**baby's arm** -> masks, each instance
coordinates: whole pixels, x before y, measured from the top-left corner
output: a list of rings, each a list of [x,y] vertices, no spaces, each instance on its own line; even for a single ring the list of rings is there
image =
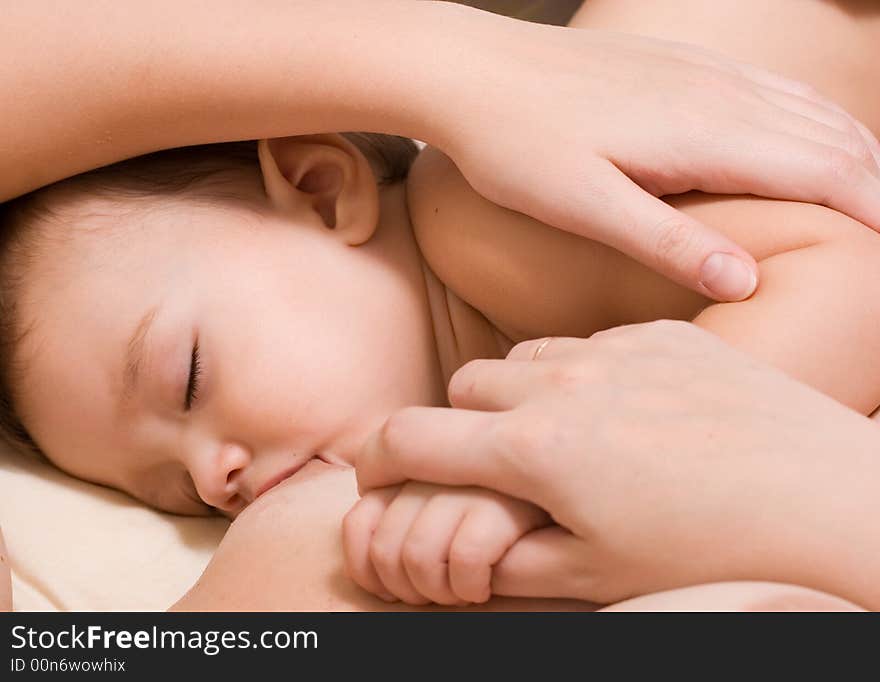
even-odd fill
[[[466,487],[448,487],[410,481],[402,486],[368,492],[349,512],[343,524],[343,542],[348,573],[358,585],[388,601],[399,599],[411,605],[484,603],[490,599],[492,568],[515,542],[529,531],[550,524],[549,516],[533,505],[489,490]]]
[[[587,336],[604,328],[665,318],[692,320],[753,355],[766,361],[867,415],[880,403],[880,236],[842,214],[822,206],[745,197],[720,197],[696,193],[667,198],[674,207],[723,233],[747,249],[760,264],[761,283],[756,294],[745,302],[713,305],[602,244],[552,230],[530,218],[492,205],[469,187],[453,164],[436,150],[427,149],[417,161],[410,178],[410,206],[420,246],[433,270],[457,295],[482,312],[514,341],[543,336]]]
[[[709,306],[694,318],[695,323],[721,336],[731,344],[769,362],[863,414],[870,414],[880,403],[880,237],[845,216],[819,206],[742,199],[707,203],[687,209],[722,229],[748,248],[751,241],[761,273],[761,284],[754,296],[742,302]],[[767,250],[765,233],[775,231],[791,236]]]

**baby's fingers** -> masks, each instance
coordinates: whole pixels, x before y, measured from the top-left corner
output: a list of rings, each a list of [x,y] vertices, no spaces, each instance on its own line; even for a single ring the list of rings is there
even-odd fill
[[[387,508],[400,490],[400,486],[396,486],[373,490],[362,497],[344,517],[342,525],[342,538],[346,572],[353,581],[362,588],[389,602],[397,600],[385,588],[374,568],[370,556],[370,547],[374,533]]]
[[[449,579],[452,590],[459,598],[469,602],[484,603],[490,599],[492,568],[518,539],[530,531],[551,524],[551,519],[544,511],[534,505],[517,500],[505,501],[503,510],[496,505],[477,505],[471,508],[459,526],[449,550]]]
[[[449,566],[448,560],[450,546],[468,509],[458,495],[439,495],[430,499],[412,525],[406,538],[402,552],[403,564],[413,586],[423,595],[435,603],[443,605],[465,605],[451,589],[448,572]]]
[[[405,540],[411,527],[426,503],[422,488],[417,484],[407,484],[396,497],[382,516],[373,534],[369,550],[369,558],[386,591],[410,605],[426,605],[431,602],[413,586],[404,567],[402,555]]]

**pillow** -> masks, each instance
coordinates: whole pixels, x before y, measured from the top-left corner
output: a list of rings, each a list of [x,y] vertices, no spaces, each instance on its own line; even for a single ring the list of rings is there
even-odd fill
[[[115,610],[164,610],[182,596],[200,575],[230,523],[225,518],[182,517],[155,511],[120,492],[72,478],[42,460],[15,452],[8,446],[0,444],[0,522],[6,542],[13,579],[13,604],[16,611]]]

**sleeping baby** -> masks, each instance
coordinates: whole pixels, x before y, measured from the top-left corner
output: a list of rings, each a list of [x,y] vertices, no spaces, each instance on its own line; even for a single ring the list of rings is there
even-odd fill
[[[6,429],[72,475],[123,490],[160,509],[185,515],[220,511],[231,516],[315,457],[334,463],[352,463],[362,443],[393,411],[408,405],[444,405],[446,381],[457,368],[473,358],[501,358],[519,340],[547,335],[585,336],[615,325],[667,317],[693,320],[866,414],[880,403],[876,355],[880,301],[870,293],[879,281],[880,238],[852,220],[821,207],[744,198],[682,197],[675,204],[736,238],[761,262],[762,286],[750,301],[713,305],[604,246],[553,229],[487,202],[472,190],[447,158],[432,148],[418,156],[406,182],[377,181],[377,173],[394,178],[415,154],[406,141],[379,139],[377,148],[335,134],[173,150],[135,159],[62,182],[10,205],[3,234],[3,390]],[[547,519],[527,504],[487,493],[485,503],[497,507],[506,543]],[[770,222],[777,227],[772,233],[752,226]]]
[[[503,358],[517,341],[544,336],[587,336],[608,327],[665,318],[690,320],[866,415],[880,405],[880,296],[880,236],[841,214],[819,206],[744,197],[678,196],[670,203],[732,237],[759,260],[762,284],[752,299],[716,305],[599,243],[565,233],[488,202],[475,192],[448,158],[431,147],[420,154],[409,140],[379,136],[324,134],[177,149],[139,157],[62,181],[5,205],[0,236],[0,397],[5,435],[80,478],[122,490],[159,509],[181,514],[236,513],[314,458],[350,466],[367,437],[394,411],[409,405],[446,405],[446,384],[456,369],[474,358]],[[460,583],[459,599],[486,601],[491,566],[519,536],[549,521],[542,511],[518,500],[474,489],[462,503],[478,509],[487,565]],[[432,519],[431,533],[447,557],[462,510],[450,509]],[[421,487],[425,499],[443,488]]]

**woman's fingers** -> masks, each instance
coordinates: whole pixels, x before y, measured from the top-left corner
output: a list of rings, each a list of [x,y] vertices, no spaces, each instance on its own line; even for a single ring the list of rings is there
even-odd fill
[[[509,351],[506,361],[515,360],[543,361],[562,358],[584,352],[588,343],[585,339],[573,337],[542,337],[542,338],[523,341],[517,344]],[[498,361],[499,365],[503,366],[503,361]],[[491,368],[486,364],[486,372]],[[531,387],[535,386],[532,381]]]
[[[765,70],[744,62],[736,62],[736,68],[740,73],[766,88],[771,92],[778,92],[787,94],[815,104],[818,108],[812,110],[814,117],[818,120],[826,120],[827,113],[822,113],[822,109],[835,112],[846,119],[856,128],[877,162],[880,163],[880,143],[877,138],[863,123],[853,116],[837,103],[821,94],[810,85]]]
[[[543,337],[518,343],[509,352],[505,360],[493,359],[481,359],[470,361],[455,372],[449,381],[448,396],[452,407],[467,410],[496,411],[510,410],[527,401],[540,385],[538,380],[548,374],[547,365],[535,365],[533,361],[559,358],[577,352],[583,352],[583,340],[571,337]]]
[[[621,251],[670,279],[713,299],[724,301],[736,301],[749,297],[757,287],[758,275],[757,265],[751,255],[721,233],[673,208],[637,185],[611,163],[593,165],[589,189],[575,186],[568,188],[567,204],[560,203],[557,214],[551,217],[553,223],[577,233],[599,240]],[[590,225],[590,234],[584,234],[577,223]],[[606,207],[604,211],[595,211],[596,204]],[[590,215],[589,222],[577,220]]]
[[[469,362],[457,370],[450,380],[448,388],[448,397],[452,407],[469,410],[498,411],[511,409],[525,401],[534,391],[535,368],[528,363],[518,363],[495,359],[477,359]]]
[[[843,130],[853,130],[856,134],[849,147],[854,156],[866,159],[870,156],[873,163],[880,164],[880,143],[877,138],[867,127],[838,104],[807,84],[742,61],[723,58],[709,50],[700,46],[678,43],[677,54],[685,62],[698,60],[711,69],[725,72],[745,80],[748,87],[774,106],[770,113],[772,119],[785,124],[779,126],[780,131],[792,133],[788,120],[779,116],[779,108],[797,112],[815,121]],[[803,104],[792,106],[787,97],[799,100]],[[807,139],[822,142],[823,138],[816,139],[808,135]]]
[[[509,352],[506,359],[480,359],[471,361],[459,368],[450,379],[448,394],[451,406],[458,409],[494,412],[514,409],[535,396],[538,391],[547,386],[555,386],[565,381],[569,372],[558,365],[547,364],[548,360],[563,358],[573,353],[584,351],[583,339],[568,337],[544,337],[518,343]]]
[[[357,459],[356,464],[359,491],[363,493],[369,490],[397,484],[409,480],[420,480],[446,485],[473,485],[496,489],[512,496],[525,498],[525,485],[517,482],[526,479],[517,475],[505,476],[503,482],[498,479],[499,473],[506,470],[509,466],[504,455],[504,437],[497,414],[445,408],[411,407],[397,412],[386,421],[385,425],[370,437]]]
[[[821,204],[842,212],[872,228],[880,230],[880,179],[870,171],[866,165],[850,153],[836,146],[814,142],[791,136],[787,137],[769,131],[763,134],[755,133],[749,150],[743,150],[743,165],[747,172],[767,176],[761,181],[762,195]],[[773,152],[767,149],[772,140]]]
[[[367,441],[355,462],[360,493],[415,480],[458,486],[471,485],[494,489],[511,496],[539,504],[541,490],[535,480],[540,475],[536,450],[546,444],[539,442],[547,433],[546,424],[514,410],[546,388],[553,390],[576,379],[580,384],[588,381],[587,363],[582,360],[564,367],[548,362],[587,351],[588,343],[584,339],[553,337],[519,343],[511,350],[506,360],[485,360],[469,363],[459,370],[450,391],[456,408],[410,407],[396,412]],[[488,405],[503,412],[482,411]],[[532,359],[540,348],[538,360]]]
[[[792,94],[775,90],[767,90],[760,94],[765,100],[794,114],[795,119],[776,117],[776,127],[791,134],[798,134],[819,143],[838,148],[859,160],[875,175],[880,174],[880,145],[864,126],[841,109],[829,106]]]
[[[867,143],[855,125],[847,132],[845,119],[837,118],[831,109],[823,109],[821,117],[775,107],[777,114],[785,113],[788,131],[749,126],[729,139],[745,138],[737,147],[736,164],[730,164],[730,142],[725,138],[712,138],[714,146],[701,149],[702,157],[690,167],[692,178],[674,185],[662,180],[662,174],[649,172],[629,178],[627,164],[591,163],[583,173],[563,176],[557,188],[564,197],[542,207],[541,220],[566,230],[608,244],[679,284],[718,301],[735,301],[750,297],[758,283],[758,269],[752,256],[718,231],[678,211],[635,183],[649,180],[647,186],[656,194],[679,192],[689,188],[709,192],[753,194],[766,197],[818,203],[840,211],[876,230],[880,230],[880,173],[874,156],[876,148]],[[834,127],[816,117],[835,122]]]
[[[880,143],[865,125],[856,119],[852,119],[852,123],[863,136],[863,137],[869,141],[869,148],[876,164],[880,167]],[[847,115],[844,110],[839,108],[840,113]]]
[[[551,47],[527,51],[505,50],[499,68],[517,72],[532,95],[529,107],[509,100],[515,78],[500,81],[503,89],[486,92],[489,83],[468,91],[484,108],[486,100],[511,102],[507,116],[490,120],[479,117],[443,144],[473,188],[490,200],[564,230],[610,245],[681,285],[719,301],[743,300],[755,290],[759,276],[753,257],[721,233],[673,209],[656,198],[693,190],[726,194],[743,194],[824,204],[880,231],[880,145],[867,128],[812,88],[699,47],[633,35],[571,29],[547,34]],[[521,134],[533,127],[538,113],[544,134],[538,138]],[[553,102],[553,107],[531,106],[536,102]],[[521,159],[530,159],[524,171]]]

